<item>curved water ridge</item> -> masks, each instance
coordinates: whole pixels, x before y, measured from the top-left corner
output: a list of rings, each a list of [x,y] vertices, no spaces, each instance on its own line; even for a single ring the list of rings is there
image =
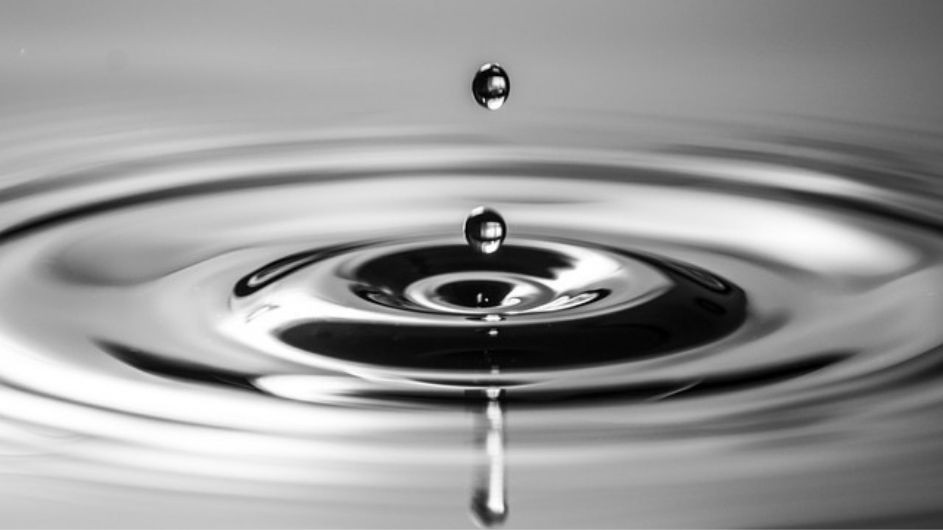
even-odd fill
[[[68,455],[47,469],[74,478],[152,487],[155,472],[172,488],[205,493],[232,476],[241,479],[233,494],[309,501],[331,514],[331,498],[289,490],[291,485],[332,486],[339,498],[370,505],[359,493],[365,484],[390,485],[406,472],[418,477],[400,493],[384,493],[406,505],[465,493],[451,471],[483,458],[473,495],[479,521],[504,520],[507,505],[494,501],[504,478],[554,499],[565,496],[544,481],[556,464],[596,492],[632,491],[645,521],[681,524],[698,519],[753,486],[756,501],[784,525],[855,519],[853,514],[813,502],[807,514],[777,512],[770,503],[787,488],[823,483],[825,475],[845,471],[849,481],[892,473],[913,486],[931,488],[938,479],[914,470],[939,455],[938,423],[943,267],[938,184],[861,166],[735,150],[669,149],[632,152],[501,145],[469,138],[418,138],[302,141],[226,146],[90,165],[84,170],[8,185],[1,190],[0,239],[0,337],[6,357],[0,371],[8,424],[36,426],[43,434],[5,438],[7,445]],[[466,242],[461,221],[480,204],[495,209],[507,222],[507,237],[494,252],[480,252]],[[930,497],[878,498],[849,484],[844,494],[899,515],[930,510]],[[566,508],[586,517],[621,517],[624,507],[601,496]],[[539,512],[515,509],[512,521],[537,525],[556,510],[545,506]],[[669,491],[691,502],[681,515],[665,509]],[[750,510],[736,510],[717,524],[750,524]],[[693,501],[697,482],[716,485],[715,493]],[[631,478],[606,471],[615,464],[636,470]],[[205,459],[199,467],[180,472],[194,455]]]

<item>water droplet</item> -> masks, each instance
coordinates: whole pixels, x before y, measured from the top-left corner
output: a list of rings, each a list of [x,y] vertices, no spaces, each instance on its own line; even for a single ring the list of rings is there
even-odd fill
[[[466,240],[470,246],[478,252],[484,254],[491,254],[498,251],[506,236],[507,226],[502,216],[495,211],[484,207],[478,207],[471,211],[464,224],[464,232]]]
[[[506,72],[500,65],[493,63],[486,63],[480,67],[475,76],[472,83],[472,89],[476,102],[481,106],[491,110],[496,110],[502,107],[508,97],[510,89],[510,84],[508,76]]]

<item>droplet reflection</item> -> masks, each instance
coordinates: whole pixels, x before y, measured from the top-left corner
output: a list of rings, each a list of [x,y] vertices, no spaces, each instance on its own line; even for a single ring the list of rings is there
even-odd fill
[[[508,514],[504,450],[505,443],[504,416],[505,412],[502,404],[499,400],[500,392],[491,393],[489,388],[489,398],[480,417],[476,420],[476,444],[483,447],[485,454],[476,472],[471,504],[471,511],[475,521],[481,526],[492,527],[502,524],[507,518]]]

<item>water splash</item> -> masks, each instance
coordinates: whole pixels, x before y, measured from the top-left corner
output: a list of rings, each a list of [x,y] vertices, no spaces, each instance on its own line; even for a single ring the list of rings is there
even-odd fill
[[[738,149],[674,146],[634,150],[581,147],[582,133],[549,141],[542,126],[509,131],[517,143],[435,132],[411,135],[221,139],[180,151],[179,138],[151,149],[82,151],[82,162],[55,158],[75,171],[8,183],[3,189],[0,270],[9,281],[0,285],[3,399],[3,451],[56,454],[18,462],[30,473],[123,486],[145,498],[167,490],[192,496],[292,503],[332,521],[356,521],[391,503],[408,508],[401,521],[448,526],[468,492],[468,462],[486,455],[474,468],[480,520],[499,520],[513,495],[515,524],[544,527],[565,516],[594,521],[635,520],[646,526],[780,526],[849,519],[861,510],[909,512],[934,508],[933,494],[904,498],[858,485],[893,475],[894,491],[938,491],[940,334],[933,322],[943,309],[934,289],[943,279],[940,196],[932,177],[847,154],[837,166],[833,143],[825,161],[775,143],[760,149],[755,138]],[[490,204],[513,220],[513,234],[491,255],[476,251],[455,227],[471,204]],[[854,514],[822,496],[798,495],[835,479]],[[468,444],[468,406],[479,412],[478,432],[507,444]],[[784,494],[808,507],[801,514],[780,509]],[[490,411],[514,413],[513,431]],[[585,497],[555,486],[584,483]],[[495,477],[513,475],[513,491]],[[537,510],[529,499],[547,499]]]

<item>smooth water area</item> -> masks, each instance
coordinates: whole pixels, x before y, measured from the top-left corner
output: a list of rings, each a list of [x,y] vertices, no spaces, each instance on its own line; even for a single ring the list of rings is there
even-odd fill
[[[297,95],[329,89],[316,83],[279,87],[260,80],[251,95],[214,90],[213,104],[180,88],[208,83],[143,74],[108,82],[75,75],[98,89],[66,97],[34,63],[18,67],[28,82],[5,88],[6,100],[31,103],[0,107],[7,126],[0,133],[0,398],[0,507],[14,526],[439,527],[816,527],[938,526],[943,469],[943,195],[940,133],[908,119],[853,122],[811,96],[789,95],[814,116],[769,111],[763,98],[738,119],[707,82],[692,89],[703,113],[610,109],[624,85],[608,85],[586,74],[571,78],[598,87],[600,99],[574,97],[580,83],[539,84],[548,62],[510,45],[499,104],[482,103],[474,81],[480,58],[427,73],[436,95],[404,110],[381,98],[403,78],[370,92],[364,76],[340,81],[361,89],[308,100]],[[272,77],[296,75],[283,57]],[[862,95],[848,101],[870,109],[874,100]],[[106,63],[140,64],[134,55]],[[516,97],[504,102],[513,77]],[[27,96],[31,85],[51,92]],[[259,103],[258,94],[284,95]]]

